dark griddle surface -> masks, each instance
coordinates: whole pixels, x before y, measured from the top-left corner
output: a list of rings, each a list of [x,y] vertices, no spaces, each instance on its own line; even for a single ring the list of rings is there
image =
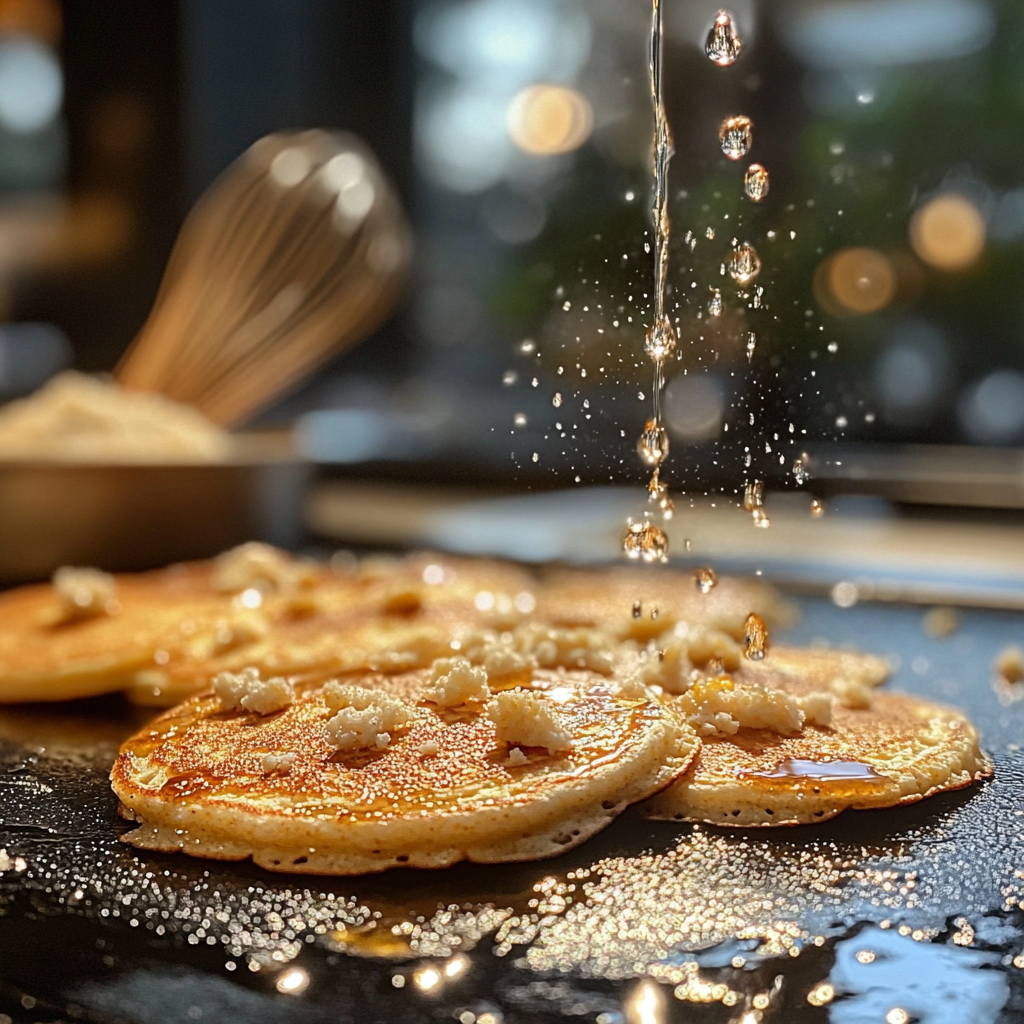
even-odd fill
[[[656,1021],[882,1023],[894,1007],[928,1024],[1024,1021],[1024,969],[1013,964],[1024,949],[1024,837],[1024,705],[996,692],[991,681],[993,656],[1007,643],[1024,641],[1020,614],[967,611],[953,636],[932,640],[923,633],[919,608],[862,604],[842,611],[820,600],[804,600],[801,623],[786,639],[805,643],[820,637],[902,659],[890,686],[963,707],[971,714],[998,766],[993,782],[900,810],[850,813],[818,827],[756,832],[649,823],[629,812],[596,838],[558,860],[509,866],[462,866],[440,872],[401,871],[349,879],[274,875],[243,865],[137,853],[116,840],[124,828],[105,776],[121,738],[145,717],[114,699],[48,709],[0,711],[0,897],[0,1016],[25,1021],[229,1022],[460,1021],[487,1024],[579,1020],[609,1024]],[[660,979],[661,1009],[629,1008],[644,974]],[[297,968],[310,979],[302,995],[279,994],[276,985]],[[814,1007],[807,994],[826,981],[837,991],[830,1004]]]

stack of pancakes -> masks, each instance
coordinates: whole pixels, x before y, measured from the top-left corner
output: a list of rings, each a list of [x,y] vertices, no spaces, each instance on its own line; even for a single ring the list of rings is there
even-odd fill
[[[684,574],[666,571],[556,569],[537,574],[515,565],[431,555],[308,563],[264,546],[247,545],[212,561],[108,580],[101,602],[77,601],[66,585],[20,588],[0,596],[0,702],[63,700],[123,690],[136,703],[173,706],[125,744],[110,776],[124,814],[139,824],[125,839],[142,848],[256,862],[272,870],[351,874],[398,866],[441,867],[460,860],[507,861],[553,856],[588,838],[628,805],[641,801],[653,817],[747,826],[811,823],[853,808],[892,806],[969,784],[991,772],[971,724],[957,711],[876,689],[888,675],[885,662],[871,656],[770,646],[762,661],[743,656],[751,614],[773,626],[785,622],[790,610],[762,583],[723,580],[706,595]]]

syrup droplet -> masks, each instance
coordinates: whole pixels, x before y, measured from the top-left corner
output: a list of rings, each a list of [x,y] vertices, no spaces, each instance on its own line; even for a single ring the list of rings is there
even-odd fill
[[[708,226],[705,232],[705,237],[709,240],[713,240],[715,236],[715,232],[714,227]]]
[[[763,620],[755,613],[751,613],[748,617],[745,624],[745,642],[744,655],[748,660],[757,661],[763,660],[768,648],[768,630]]]
[[[656,362],[660,363],[671,356],[674,352],[677,344],[675,331],[667,315],[662,315],[649,330],[645,339],[645,352]]]
[[[660,465],[668,455],[669,449],[669,440],[667,432],[661,424],[653,419],[649,419],[646,424],[637,444],[637,450],[642,461],[649,466],[656,467]]]
[[[746,484],[744,495],[744,508],[748,511],[752,511],[763,507],[763,481],[759,480],[755,480]]]
[[[671,519],[674,511],[674,505],[668,495],[667,487],[660,479],[659,470],[656,466],[648,484],[648,497],[649,503],[655,504],[661,509],[663,516],[666,520]]]
[[[728,272],[733,279],[741,285],[745,285],[756,277],[761,269],[761,262],[755,249],[748,243],[744,242],[734,250],[730,256],[728,264]]]
[[[556,392],[552,399],[552,403],[553,407],[558,408],[562,406],[563,400],[562,393]]]
[[[756,163],[749,165],[744,178],[744,192],[753,202],[760,202],[767,194],[769,190],[769,176],[767,171],[761,164]]]
[[[749,364],[752,360],[756,346],[756,334],[753,332],[748,332],[746,348],[746,352]]]
[[[641,559],[647,562],[660,561],[665,563],[668,559],[668,539],[664,531],[649,521],[636,522],[630,521],[621,537],[624,553],[631,559]]]
[[[694,579],[696,587],[704,594],[708,594],[717,584],[717,578],[715,572],[710,568],[698,568],[694,570]]]
[[[824,507],[821,501],[817,499],[812,499],[810,506],[810,512],[812,516],[816,518],[821,517],[824,513]]]
[[[738,160],[746,155],[752,144],[753,123],[750,118],[742,115],[727,117],[721,124],[719,131],[719,135],[722,151],[730,160]]]
[[[753,523],[755,527],[765,529],[770,528],[770,519],[766,512],[760,508],[756,508],[752,512]]]
[[[710,316],[718,317],[721,316],[723,309],[723,304],[720,291],[716,288],[711,288],[711,297],[708,303],[708,312]]]
[[[742,44],[735,31],[731,14],[724,9],[718,11],[713,24],[706,39],[705,50],[707,56],[713,63],[724,67],[733,64],[741,52]]]
[[[638,600],[634,602],[632,608],[632,617],[635,619],[640,619],[642,615],[642,602]]]
[[[810,476],[807,466],[808,458],[806,454],[801,454],[801,456],[794,460],[792,471],[795,479],[798,486],[803,485]]]

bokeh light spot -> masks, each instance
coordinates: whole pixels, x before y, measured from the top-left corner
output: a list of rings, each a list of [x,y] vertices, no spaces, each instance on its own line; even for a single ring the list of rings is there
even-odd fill
[[[582,94],[571,88],[537,83],[523,90],[513,99],[508,111],[508,127],[511,138],[520,149],[532,155],[556,155],[570,152],[580,147],[589,137],[593,124],[593,114],[590,104]]]
[[[851,247],[839,251],[830,258],[822,283],[832,302],[825,305],[836,306],[846,314],[861,315],[876,312],[888,306],[895,294],[897,282],[896,274],[890,260],[882,253],[868,247]]]
[[[926,263],[940,270],[953,271],[963,270],[976,262],[984,249],[986,234],[984,218],[976,206],[965,197],[954,194],[943,194],[930,199],[915,212],[910,222],[910,241],[915,252]]]

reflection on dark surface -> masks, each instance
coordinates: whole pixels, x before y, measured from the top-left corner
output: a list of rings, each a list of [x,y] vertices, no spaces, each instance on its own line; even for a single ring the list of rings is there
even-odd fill
[[[1017,632],[1014,616],[965,610],[958,630],[939,639],[925,635],[919,609],[860,605],[846,610],[809,600],[793,639],[804,643],[824,634],[903,661],[892,686],[958,704],[970,712],[998,766],[993,782],[896,810],[848,813],[822,827],[748,832],[647,822],[632,811],[581,848],[553,861],[335,879],[271,875],[250,865],[139,854],[115,840],[124,828],[105,777],[119,739],[145,716],[113,700],[86,702],[71,709],[26,708],[0,713],[0,872],[0,1011],[19,1021],[69,1017],[95,1021],[376,1020],[545,1021],[572,1017],[612,1024],[635,1020],[766,1021],[879,1021],[893,1009],[923,1023],[1013,1021],[1024,1007],[1021,981],[1024,812],[1024,767],[1017,744],[1023,705],[989,684],[993,657]]]

